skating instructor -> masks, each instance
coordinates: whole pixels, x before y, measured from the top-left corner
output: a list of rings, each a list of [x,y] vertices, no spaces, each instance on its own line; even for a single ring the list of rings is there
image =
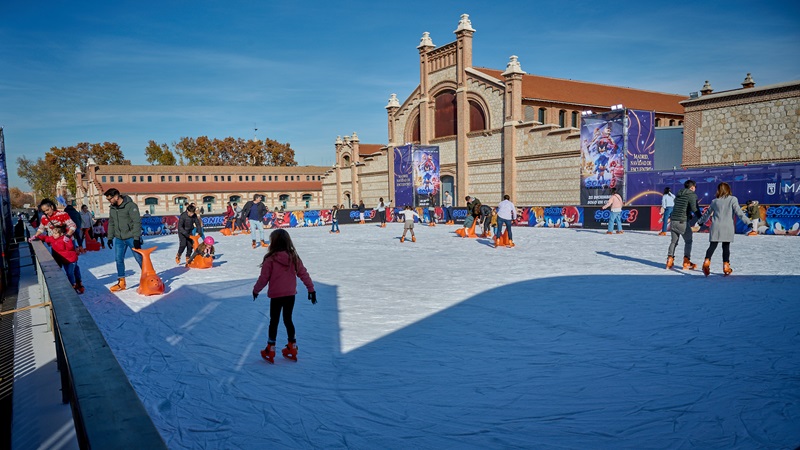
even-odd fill
[[[128,248],[141,248],[141,237],[142,233],[141,218],[138,207],[128,196],[123,196],[116,188],[110,188],[103,194],[110,203],[107,235],[109,248],[114,250],[118,277],[118,283],[110,287],[111,292],[126,290],[125,273],[125,255]],[[141,268],[142,264],[142,256],[138,253],[132,251],[134,258]]]

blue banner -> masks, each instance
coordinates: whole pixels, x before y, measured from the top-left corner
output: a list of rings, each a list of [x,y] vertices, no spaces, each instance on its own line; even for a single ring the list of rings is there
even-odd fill
[[[412,154],[414,173],[414,184],[415,204],[411,206],[427,208],[431,201],[431,196],[434,197],[434,206],[438,206],[438,202],[435,199],[440,193],[439,151],[439,146],[425,147],[420,147],[414,146]],[[397,206],[403,206],[399,202]]]
[[[412,157],[412,145],[407,145],[394,148],[394,182],[395,196],[394,203],[399,206],[410,205],[414,204],[413,179],[414,167]]]
[[[583,117],[581,125],[581,163],[580,184],[581,205],[604,205],[610,196],[610,189],[615,186],[624,197],[624,191],[622,181],[624,177],[623,143],[625,110],[619,110]]]

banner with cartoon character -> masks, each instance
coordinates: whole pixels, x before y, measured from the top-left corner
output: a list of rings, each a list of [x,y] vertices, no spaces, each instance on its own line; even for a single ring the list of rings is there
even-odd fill
[[[414,146],[412,154],[415,203],[412,206],[427,208],[431,201],[431,196],[438,197],[440,190],[439,155],[439,146],[434,146],[422,147]],[[435,200],[434,201],[434,206],[438,206]],[[400,203],[397,203],[398,206],[404,206]]]
[[[414,166],[412,158],[412,145],[394,147],[394,179],[395,205],[413,205],[414,201],[414,186],[413,182],[414,170]]]
[[[603,205],[610,197],[610,189],[615,186],[624,199],[624,188],[623,184],[624,174],[624,128],[625,110],[618,110],[594,115],[584,116],[581,123],[581,164],[580,185],[581,205]]]
[[[541,225],[538,219],[536,219],[536,224],[530,226],[539,226],[549,228],[578,228],[583,227],[583,213],[584,207],[568,206],[551,206],[541,208],[542,212],[542,218]],[[537,208],[531,208],[537,214]]]
[[[767,223],[758,227],[758,234],[777,235],[787,235],[796,236],[800,235],[800,205],[762,206],[761,210],[763,221],[759,220],[759,224]]]

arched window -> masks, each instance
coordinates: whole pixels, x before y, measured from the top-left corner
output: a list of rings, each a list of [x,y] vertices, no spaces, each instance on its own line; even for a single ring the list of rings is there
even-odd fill
[[[669,122],[669,126],[673,126],[675,125],[675,121],[671,119]]]
[[[419,116],[415,116],[412,126],[411,135],[411,142],[419,142],[421,141],[420,120]]]
[[[470,131],[478,131],[486,129],[486,121],[484,112],[479,104],[473,101],[469,101],[470,111]]]
[[[564,110],[560,110],[559,113],[559,127],[563,128],[565,127],[566,117],[566,111]]]
[[[310,203],[312,199],[312,195],[310,194],[303,194],[302,199],[303,200],[305,209],[307,209],[310,207]]]
[[[524,119],[526,122],[535,120],[535,111],[533,107],[531,106],[525,106],[524,111]]]
[[[678,120],[678,125],[681,126],[683,125],[683,121],[681,119],[679,122]]]
[[[241,201],[241,196],[237,195],[233,195],[229,197],[229,201],[232,203],[240,203]]]
[[[661,119],[657,118],[656,120],[655,118],[655,125],[656,127],[660,127],[661,125]]]
[[[574,111],[571,114],[571,125],[573,128],[577,128],[579,127],[578,116],[578,112]]]
[[[439,94],[435,99],[435,137],[451,136],[457,134],[457,113],[455,91],[446,91]]]
[[[350,157],[347,155],[343,155],[342,159],[344,167],[349,167],[350,165]]]
[[[188,202],[188,198],[184,197],[175,197],[174,199],[174,203],[179,206],[179,211],[182,213],[184,209],[184,205],[186,205],[190,202]]]
[[[290,196],[287,194],[281,194],[279,197],[279,201],[281,204],[283,209],[286,209]]]
[[[210,213],[212,212],[212,208],[215,202],[216,202],[216,198],[213,196],[204,196],[203,199],[203,203],[205,204],[206,208],[206,213]]]
[[[546,123],[546,109],[544,108],[539,108],[538,113],[538,122],[542,123],[542,124]]]

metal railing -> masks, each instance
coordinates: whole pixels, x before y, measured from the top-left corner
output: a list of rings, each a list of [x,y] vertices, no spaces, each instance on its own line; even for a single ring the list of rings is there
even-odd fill
[[[166,445],[92,317],[69,282],[64,272],[41,241],[34,241],[32,245],[39,284],[42,292],[42,303],[50,302],[58,368],[60,372],[63,403],[70,403],[79,444],[81,448],[119,449],[130,448],[167,449]]]

